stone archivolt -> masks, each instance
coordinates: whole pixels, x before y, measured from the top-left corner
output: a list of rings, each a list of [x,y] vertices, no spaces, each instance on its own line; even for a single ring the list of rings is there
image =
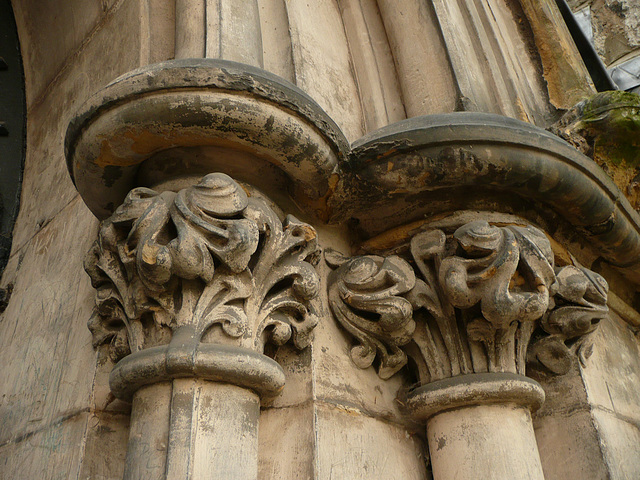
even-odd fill
[[[206,176],[196,185],[177,192],[158,192],[145,188],[134,188],[112,216],[103,223],[97,240],[86,257],[85,266],[97,291],[97,305],[89,324],[96,346],[110,341],[112,358],[116,361],[133,352],[168,343],[171,338],[179,337],[196,348],[214,325],[221,324],[221,341],[262,354],[266,343],[281,345],[291,340],[299,349],[309,345],[311,333],[318,320],[314,303],[319,291],[319,277],[309,261],[318,254],[315,229],[291,216],[282,221],[265,200],[248,196],[239,184],[225,174],[215,173]]]
[[[329,302],[336,319],[357,341],[351,352],[352,360],[361,368],[370,367],[379,358],[378,374],[383,378],[389,378],[406,364],[408,354],[416,362],[420,384],[473,373],[502,372],[524,375],[527,363],[557,374],[565,373],[571,368],[575,351],[588,352],[586,337],[606,314],[607,283],[600,275],[578,266],[554,267],[554,257],[549,241],[541,231],[531,226],[494,226],[482,220],[462,225],[449,239],[442,230],[430,230],[415,235],[410,242],[410,263],[398,256],[384,257],[369,255],[346,258],[334,252],[326,252],[327,261],[334,269],[329,280]]]

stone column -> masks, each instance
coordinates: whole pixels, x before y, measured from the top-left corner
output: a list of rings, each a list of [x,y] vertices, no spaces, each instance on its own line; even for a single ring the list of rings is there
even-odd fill
[[[229,60],[259,67],[263,67],[263,52],[260,20],[257,0],[176,0],[176,36],[175,59],[190,58],[213,58]]]
[[[291,340],[299,348],[306,348],[317,319],[314,303],[319,291],[319,278],[309,260],[317,252],[315,229],[288,215],[283,222],[264,198],[249,195],[229,176],[215,172],[204,177],[197,185],[175,192],[159,192],[146,188],[134,188],[113,215],[103,222],[98,239],[88,254],[85,265],[97,293],[97,307],[89,323],[96,345],[110,341],[112,357],[118,362],[110,376],[111,391],[117,398],[133,402],[132,421],[124,479],[152,478],[163,479],[255,479],[257,475],[257,434],[260,403],[278,394],[284,385],[284,373],[278,364],[263,353],[266,344],[281,345]]]
[[[426,425],[433,472],[436,480],[516,478],[542,480],[543,475],[530,415],[544,402],[544,392],[538,383],[524,375],[527,362],[556,374],[566,373],[574,360],[574,353],[585,354],[586,337],[606,314],[607,283],[600,276],[577,265],[556,266],[550,243],[543,232],[531,226],[513,224],[512,220],[501,227],[480,219],[460,226],[451,235],[440,229],[426,226],[413,233],[404,249],[398,248],[402,255],[344,257],[333,252],[326,257],[335,269],[329,281],[329,299],[334,316],[357,341],[350,353],[357,366],[367,368],[378,358],[380,376],[388,379],[412,359],[418,385],[398,398],[405,412],[414,420]]]

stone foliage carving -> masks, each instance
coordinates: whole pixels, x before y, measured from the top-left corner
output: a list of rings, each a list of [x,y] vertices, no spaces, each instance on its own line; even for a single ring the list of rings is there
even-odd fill
[[[147,347],[167,343],[176,333],[192,342],[207,341],[225,342],[262,352],[266,343],[281,345],[291,340],[299,349],[309,345],[311,332],[317,322],[315,300],[319,292],[319,278],[311,262],[318,254],[315,229],[289,215],[282,221],[264,199],[249,197],[233,179],[221,173],[206,175],[197,185],[177,192],[158,192],[145,188],[134,188],[113,215],[102,224],[98,239],[86,256],[85,267],[97,292],[96,308],[89,324],[96,345],[109,342],[114,360]],[[213,325],[221,325],[214,333]]]
[[[354,361],[361,369],[372,365],[377,354],[379,358],[379,375],[387,379],[407,363],[407,353],[416,362],[421,384],[462,374],[489,372],[507,372],[524,374],[527,361],[556,374],[567,373],[577,351],[584,350],[585,338],[606,314],[607,283],[603,278],[591,271],[575,266],[555,267],[553,253],[547,237],[537,228],[510,225],[501,227],[491,225],[483,220],[461,226],[449,239],[441,229],[422,232],[411,238],[408,261],[398,256],[380,257],[371,255],[348,258],[327,252],[327,261],[335,269],[329,279],[329,302],[335,317],[357,342],[350,352]]]
[[[349,259],[333,253],[326,256],[328,262],[334,267],[339,267],[329,277],[329,298],[343,301],[331,301],[331,308],[346,330],[359,341],[351,350],[352,360],[361,368],[368,368],[378,355],[380,359],[379,375],[387,379],[405,365],[407,361],[406,354],[399,348],[410,340],[415,328],[415,323],[412,317],[414,305],[400,295],[408,293],[414,286],[416,280],[412,269],[407,263],[397,257],[384,258],[375,256],[366,256]]]

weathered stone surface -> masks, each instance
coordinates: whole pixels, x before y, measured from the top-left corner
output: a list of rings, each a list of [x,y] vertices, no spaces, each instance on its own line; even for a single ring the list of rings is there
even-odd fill
[[[343,134],[326,113],[307,94],[268,72],[239,63],[209,59],[188,59],[172,61],[141,68],[119,78],[89,100],[70,124],[65,142],[69,170],[79,191],[96,216],[103,219],[109,216],[138,181],[148,185],[187,175],[201,176],[225,168],[228,162],[239,163],[244,167],[238,180],[267,187],[288,189],[302,208],[321,218],[326,216],[326,197],[335,186],[334,172],[338,158],[348,147]],[[219,160],[217,150],[240,153]]]
[[[581,267],[567,266],[554,269],[554,256],[546,236],[537,228],[509,225],[501,228],[479,220],[458,227],[449,241],[442,230],[427,230],[414,235],[410,242],[410,256],[414,267],[398,256],[381,257],[372,255],[347,258],[329,252],[326,256],[328,263],[336,269],[329,279],[329,300],[334,316],[356,340],[351,352],[352,361],[361,368],[369,367],[378,357],[380,377],[389,378],[407,363],[407,354],[411,355],[415,363],[419,382],[423,384],[459,375],[488,372],[509,372],[524,375],[526,359],[557,374],[565,373],[571,368],[573,355],[582,345],[581,338],[591,333],[607,312],[606,301],[608,286],[602,277]]]
[[[482,114],[459,113],[448,115],[424,117],[399,122],[366,136],[354,144],[348,175],[329,205],[341,205],[334,211],[337,221],[343,215],[351,215],[357,219],[360,232],[368,238],[397,226],[458,210],[493,210],[500,204],[500,210],[529,216],[532,208],[544,216],[552,212],[550,224],[555,225],[563,221],[582,232],[610,263],[628,266],[632,275],[640,249],[640,218],[607,175],[590,160],[550,133],[515,120]],[[346,199],[352,211],[343,212]]]
[[[106,17],[96,30],[86,29],[92,20],[95,3],[87,6],[87,19],[75,23],[79,32],[62,32],[73,40],[63,39],[61,53],[55,52],[50,59],[56,62],[76,49],[77,55],[70,58],[45,92],[51,93],[32,104],[30,120],[35,118],[35,123],[30,125],[30,150],[29,185],[25,186],[25,209],[18,227],[19,241],[2,283],[21,285],[9,302],[10,316],[0,316],[0,337],[27,344],[32,336],[46,335],[46,340],[35,341],[32,347],[44,350],[36,355],[21,345],[0,345],[0,364],[5,365],[5,355],[17,356],[7,365],[18,373],[10,373],[11,385],[1,393],[24,395],[26,406],[35,398],[54,404],[77,406],[66,396],[73,394],[81,407],[101,410],[90,413],[82,428],[66,430],[49,428],[49,424],[34,422],[35,426],[46,428],[28,437],[19,437],[20,443],[1,445],[0,477],[5,474],[4,465],[11,478],[58,478],[91,478],[119,478],[124,465],[122,459],[128,409],[123,402],[111,398],[106,387],[106,378],[113,361],[106,359],[106,346],[98,354],[98,369],[94,376],[95,353],[91,351],[89,335],[82,325],[90,312],[86,278],[69,271],[72,267],[80,271],[78,251],[88,246],[69,242],[47,244],[42,254],[34,256],[39,236],[63,217],[66,208],[79,202],[61,167],[60,137],[70,112],[92,92],[121,73],[151,61],[161,61],[173,54],[174,18],[164,18],[162,28],[157,28],[153,16],[161,3],[168,10],[176,8],[172,0],[104,0],[101,5],[115,13]],[[278,12],[267,23],[260,12],[264,56],[278,73],[309,89],[321,104],[330,109],[336,123],[346,127],[352,139],[358,137],[358,131],[366,131],[402,117],[402,111],[393,97],[398,95],[395,77],[402,86],[401,107],[421,108],[424,102],[444,108],[472,108],[471,102],[456,104],[455,97],[459,92],[455,83],[467,76],[489,82],[488,92],[506,94],[502,99],[523,98],[513,85],[529,84],[546,88],[540,70],[529,74],[539,52],[533,51],[534,40],[542,51],[544,74],[552,94],[552,103],[575,94],[575,90],[561,90],[577,77],[561,69],[553,70],[553,64],[574,63],[574,56],[558,38],[560,32],[547,11],[533,27],[535,38],[529,39],[528,21],[520,15],[520,7],[513,1],[491,0],[481,3],[469,1],[446,2],[318,0],[308,3],[286,0],[258,0],[257,4],[267,9],[277,8]],[[335,164],[311,180],[327,187],[321,194],[335,192],[330,206],[326,197],[320,195],[310,212],[316,217],[324,219],[331,208],[341,221],[351,216],[345,205],[360,205],[350,228],[322,228],[331,239],[325,243],[346,253],[361,241],[395,226],[415,220],[425,223],[428,215],[446,215],[459,208],[484,208],[521,214],[534,223],[554,226],[550,233],[562,243],[568,238],[572,252],[591,249],[579,260],[586,264],[600,256],[619,264],[636,263],[638,250],[633,247],[638,219],[628,212],[617,190],[609,188],[599,175],[594,175],[589,163],[577,161],[570,155],[550,155],[554,168],[542,168],[549,165],[540,158],[549,159],[548,137],[527,130],[517,143],[505,145],[503,139],[491,137],[495,125],[491,124],[482,133],[476,145],[473,138],[463,137],[456,151],[439,154],[415,149],[411,142],[393,142],[373,148],[367,143],[361,151],[340,147],[332,153],[347,160],[334,171]],[[283,365],[287,383],[282,396],[273,404],[277,407],[262,412],[264,431],[260,431],[260,475],[269,478],[413,478],[423,480],[430,477],[426,471],[421,437],[408,434],[398,411],[395,393],[402,384],[411,384],[416,380],[407,370],[387,381],[381,380],[375,373],[376,362],[366,369],[359,369],[349,358],[350,345],[339,326],[330,321],[327,299],[323,291],[317,317],[327,320],[317,328],[314,343],[300,355],[290,345],[278,351],[274,358]],[[593,355],[588,359],[584,355],[582,367],[587,389],[574,389],[573,380],[581,381],[577,364],[571,365],[568,375],[552,393],[561,396],[562,409],[550,413],[539,426],[539,436],[544,438],[540,450],[550,462],[542,461],[548,478],[595,478],[635,477],[634,464],[638,441],[631,425],[623,416],[632,416],[634,404],[633,393],[624,380],[612,381],[610,373],[618,378],[635,377],[636,364],[627,355],[634,356],[634,338],[625,329],[600,334],[607,342],[595,346]],[[174,166],[176,170],[207,157],[197,168],[205,168],[213,157],[224,173],[241,172],[249,183],[259,179],[286,198],[287,184],[294,186],[294,201],[298,201],[295,181],[290,182],[277,175],[268,176],[276,167],[265,161],[262,168],[253,168],[252,156],[229,149],[223,154],[221,146],[209,150],[188,146],[181,153],[187,161],[172,164],[170,160],[155,158],[144,173],[158,173],[156,180],[162,175],[161,168]],[[478,304],[491,304],[493,300],[482,295],[472,280],[479,263],[476,244],[469,252],[456,243],[460,250],[448,270],[465,281],[450,282],[448,293],[458,299],[456,305],[464,305],[467,298],[479,299]],[[542,338],[551,338],[566,359],[564,347],[571,351],[577,346],[575,333],[585,333],[592,327],[571,314],[566,322],[547,322],[547,333],[539,332]],[[532,265],[523,259],[522,265],[508,281],[507,293],[527,294],[533,305],[539,293],[530,283],[551,291],[551,286],[541,281],[540,264]],[[603,307],[593,282],[585,284],[582,280],[575,283],[563,300],[573,303],[574,312],[584,307]],[[394,312],[387,316],[401,332],[412,324],[399,306],[407,303],[393,299],[385,313]],[[74,212],[78,219],[65,217],[64,221],[87,241],[94,234],[75,223],[94,222],[87,211],[79,208]],[[162,419],[167,420],[173,387],[166,384],[163,393],[151,395],[165,402],[165,410],[156,405]],[[14,0],[14,5],[28,5],[32,16],[42,15],[46,20],[38,19],[42,25],[52,21],[48,6],[37,11],[30,1]],[[223,343],[237,341],[217,325],[206,339]],[[523,77],[515,79],[511,68],[502,69],[501,55],[512,63],[523,60]],[[567,165],[591,178],[584,189],[572,189],[582,180],[562,169]],[[603,426],[599,435],[590,413],[582,408],[591,400],[600,413],[594,416]],[[474,307],[456,307],[483,318],[492,308]],[[423,30],[425,17],[403,7],[419,4],[421,14],[428,10],[428,30]],[[466,38],[467,29],[476,30],[468,47],[456,45],[456,40]],[[522,5],[528,4],[536,12],[553,6],[553,2],[542,2],[538,5],[523,0]],[[64,25],[74,24],[73,18],[38,32],[45,36]],[[150,433],[162,437],[160,423],[153,420],[147,424]],[[36,376],[37,381],[19,387],[17,375]],[[537,358],[545,368],[560,369],[553,358]],[[520,115],[528,108],[506,102],[505,109]],[[277,26],[278,32],[265,43],[265,26]],[[617,362],[609,370],[602,368],[591,370],[594,362]],[[16,415],[25,415],[27,419],[37,419],[28,408],[16,409]],[[236,92],[249,96],[255,93],[247,90],[247,83],[240,83]],[[478,61],[482,66],[465,69],[464,58]],[[485,175],[486,182],[466,182],[478,172]],[[492,328],[501,323],[494,307],[494,315],[488,315]],[[484,98],[483,110],[497,108],[491,98]],[[485,443],[487,447],[496,446],[480,435],[464,439],[481,439],[475,444]],[[345,191],[341,190],[336,172],[348,179]],[[54,272],[54,266],[41,269],[49,258],[57,265],[67,263]],[[523,164],[531,167],[525,174],[512,176]],[[455,125],[448,121],[446,127],[447,135],[455,135]],[[49,45],[40,44],[45,52],[58,48],[54,40]],[[451,61],[456,61],[457,75],[447,73]],[[76,2],[61,7],[62,12],[71,7],[78,7],[74,12],[83,11]],[[604,454],[599,445],[600,439],[612,447]],[[412,268],[417,280],[424,281],[420,268]],[[606,352],[605,345],[614,348],[622,344],[621,352]],[[514,438],[514,430],[500,433],[504,439]],[[94,36],[85,36],[78,49],[75,41],[88,31]],[[416,57],[415,52],[418,45],[429,50]],[[179,379],[176,384],[183,387],[194,380]],[[504,148],[486,147],[487,142],[501,143]],[[484,84],[471,85],[473,91],[483,91]],[[398,291],[391,296],[411,302]],[[451,172],[461,173],[450,186]],[[68,373],[64,373],[62,364],[72,362]],[[162,238],[153,247],[168,247]],[[56,378],[63,378],[60,388],[54,388]],[[88,394],[92,382],[95,386],[92,400]],[[366,174],[370,171],[380,182],[372,181]],[[327,266],[322,266],[321,277],[327,277]],[[550,34],[550,39],[540,38],[540,31]],[[395,153],[406,148],[399,162]],[[565,252],[564,263],[571,263],[571,257]],[[556,226],[567,235],[557,237]],[[375,23],[379,11],[383,26]],[[220,269],[216,258],[213,262],[217,274]],[[364,196],[350,195],[354,191],[364,192]],[[525,436],[515,436],[514,446]],[[143,468],[136,476],[142,476],[149,471]],[[432,7],[433,3],[439,6],[438,16]],[[18,419],[16,431],[25,425]],[[491,68],[482,69],[484,59]],[[363,22],[368,29],[365,36],[362,30]],[[147,181],[151,176],[143,176],[138,181]],[[621,460],[630,459],[626,464],[615,464]],[[54,318],[56,330],[48,323]],[[12,430],[2,424],[0,431]],[[364,320],[373,320],[369,311]],[[441,28],[447,29],[445,42]],[[407,232],[421,229],[413,225]],[[267,102],[280,102],[275,96]],[[513,309],[526,315],[526,309]],[[455,15],[462,7],[464,15]],[[543,98],[543,107],[551,108]],[[417,318],[418,327],[425,318]],[[192,280],[203,281],[197,274]],[[532,50],[523,52],[524,44]],[[603,383],[597,376],[607,376]],[[467,132],[474,126],[464,125]],[[489,427],[500,427],[494,421]],[[411,321],[415,314],[411,305]],[[452,17],[464,20],[451,22]],[[603,464],[605,456],[610,467]],[[545,222],[535,222],[544,216]],[[501,456],[495,463],[505,461]],[[380,197],[367,196],[371,192]],[[178,446],[186,447],[186,440]],[[111,464],[103,463],[110,457]],[[452,50],[446,53],[446,44]],[[425,181],[426,173],[432,177]],[[42,241],[37,248],[44,248]],[[606,404],[609,390],[611,397]]]
[[[316,412],[316,436],[318,440],[318,448],[316,460],[317,469],[315,478],[322,479],[341,478],[350,479],[366,478],[422,480],[426,478],[425,467],[425,453],[423,444],[419,437],[410,434],[403,428],[379,419],[369,417],[349,408],[319,405]]]
[[[3,478],[22,480],[38,478],[56,480],[76,479],[81,465],[83,453],[82,444],[90,417],[89,413],[83,412],[58,421],[40,430],[10,442],[1,442],[0,447],[0,472]]]
[[[640,422],[640,411],[637,404],[638,398],[637,387],[640,382],[640,349],[637,339],[629,327],[612,313],[611,320],[603,323],[602,327],[593,335],[593,353],[582,370],[582,376],[590,404],[607,410],[630,422]]]
[[[579,150],[590,157],[607,172],[635,209],[640,209],[640,96],[630,92],[611,91],[599,93],[580,102],[565,114],[550,130],[569,142]]]
[[[628,479],[636,477],[640,471],[640,451],[637,447],[640,442],[640,429],[636,420],[630,422],[608,412],[595,408],[592,414],[598,430],[604,460],[607,467],[609,478],[616,479]]]
[[[188,0],[177,0],[175,13],[176,31],[175,58],[221,58],[259,67],[263,67],[263,52],[258,3],[257,0],[225,0],[214,2],[204,2]]]
[[[85,332],[86,316],[92,311],[90,286],[83,277],[80,258],[69,257],[67,252],[86,249],[96,230],[96,221],[89,216],[86,208],[78,197],[27,244],[18,260],[19,268],[14,283],[15,289],[0,322],[0,363],[6,367],[0,387],[0,442],[6,442],[56,423],[59,419],[86,411],[91,405],[92,386],[95,370],[96,355],[91,346],[91,336]]]
[[[123,476],[130,419],[129,415],[104,412],[94,412],[89,417],[81,468],[79,474],[78,480],[121,480]]]
[[[46,87],[88,36],[95,30],[100,29],[100,23],[105,21],[116,9],[110,10],[101,0],[83,1],[51,1],[44,5],[35,0],[14,2],[14,11],[20,32],[22,55],[30,61],[24,63],[29,105],[38,98]],[[57,44],[55,49],[46,48],[53,43]]]
[[[361,102],[359,100],[356,78],[353,74],[349,49],[337,2],[325,0],[310,0],[304,2],[285,0],[288,15],[289,31],[292,38],[292,54],[296,83],[300,88],[309,93],[330,116],[335,119],[349,141],[353,141],[364,134]],[[320,56],[315,52],[323,52]]]
[[[317,451],[315,411],[315,406],[309,402],[304,404],[282,408],[269,408],[262,410],[260,417],[259,436],[259,462],[258,479],[289,479],[310,480],[319,478],[316,474],[316,455]]]
[[[193,348],[195,353],[199,343],[230,343],[262,354],[266,343],[281,345],[291,340],[299,349],[309,346],[311,332],[318,322],[315,299],[320,288],[318,275],[308,261],[318,254],[315,230],[290,215],[283,222],[264,200],[248,197],[244,190],[226,174],[208,174],[196,185],[176,193],[139,188],[131,191],[125,201],[101,227],[99,238],[87,255],[85,267],[97,292],[95,313],[89,323],[95,345],[110,342],[114,360],[166,343],[174,331],[170,346]],[[166,368],[170,370],[173,363],[167,356]]]
[[[386,380],[380,378],[373,367],[363,369],[354,364],[349,355],[352,345],[351,341],[346,337],[338,323],[334,321],[321,321],[314,331],[314,342],[312,346],[312,366],[314,398],[322,402],[353,407],[370,415],[399,422],[403,421],[396,400],[397,392],[405,378],[402,374]],[[331,315],[327,293],[326,283],[331,269],[324,261],[319,265],[321,278],[323,279],[322,298],[323,311],[322,318],[330,319]],[[328,246],[344,248],[339,242],[326,239]],[[328,236],[321,234],[321,240]]]
[[[576,47],[558,9],[554,3],[549,1],[521,0],[522,8],[530,24],[537,50],[540,57],[549,94],[549,102],[558,109],[568,109],[584,98],[595,93],[595,89],[585,66],[581,59]]]
[[[41,228],[46,224],[77,195],[65,167],[63,140],[70,119],[84,101],[101,85],[105,85],[121,74],[139,65],[139,52],[134,46],[140,42],[139,1],[121,2],[120,8],[114,10],[87,41],[50,85],[45,96],[28,110],[27,135],[29,144],[27,148],[20,211],[15,225],[12,252],[16,252]],[[31,63],[30,57],[25,57],[25,63]],[[119,52],[116,56],[109,52]],[[100,68],[95,68],[98,61]]]
[[[479,478],[493,480],[512,478],[531,480],[541,480],[545,478],[541,467],[529,410],[511,405],[479,405],[441,413],[429,420],[427,424],[427,433],[434,478],[445,480],[469,478]]]
[[[550,82],[543,83],[540,71],[544,68],[546,73],[555,66],[545,65],[545,58],[542,51],[542,69],[539,59],[532,55],[530,32],[518,4],[519,2],[527,13],[527,1],[515,2],[500,0],[489,0],[479,4],[473,1],[465,0],[454,3],[441,0],[432,1],[437,16],[453,73],[454,82],[459,91],[455,109],[495,113],[522,120],[541,126],[548,124],[555,115],[549,104],[549,97],[554,93]],[[539,10],[527,20],[534,32],[542,12]],[[565,61],[573,59],[575,55],[569,51]],[[460,25],[470,25],[465,29]]]
[[[593,418],[588,408],[581,408],[573,407],[542,418],[535,418],[534,423],[536,436],[545,480],[565,480],[569,478],[600,479],[609,478],[607,466],[603,460],[599,435],[594,426]],[[554,394],[548,394],[544,408],[547,408],[547,402],[554,402]],[[572,397],[564,397],[567,401]]]
[[[593,31],[593,41],[596,48],[606,65],[610,65],[620,59],[637,55],[640,50],[640,37],[638,33],[640,24],[640,6],[634,0],[569,0],[569,4],[576,12],[586,7],[590,7],[591,19],[591,24]]]
[[[284,372],[275,361],[263,354],[267,345],[277,347],[291,341],[299,350],[309,346],[318,317],[317,299],[321,282],[311,262],[319,256],[315,229],[289,215],[283,220],[264,197],[249,194],[228,175],[213,173],[202,178],[199,183],[175,192],[139,188],[132,190],[114,214],[102,223],[98,239],[88,253],[84,265],[97,291],[95,311],[89,323],[96,347],[109,342],[111,359],[118,362],[109,376],[111,391],[118,399],[133,400],[131,429],[124,478],[130,480],[142,477],[203,479],[208,478],[256,479],[258,468],[257,436],[260,401],[278,395],[284,386]]]

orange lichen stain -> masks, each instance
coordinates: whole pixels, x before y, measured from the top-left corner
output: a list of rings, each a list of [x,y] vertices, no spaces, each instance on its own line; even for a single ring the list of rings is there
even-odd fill
[[[340,175],[334,172],[328,177],[328,188],[326,194],[317,199],[312,199],[303,195],[302,198],[306,198],[306,203],[315,213],[318,218],[324,222],[328,222],[332,214],[332,210],[329,205],[329,201],[334,194],[339,183]]]
[[[309,242],[310,241],[316,239],[317,235],[315,229],[313,229],[310,225],[304,224],[302,227],[304,234],[305,241]]]
[[[509,285],[509,289],[513,289],[519,287],[520,287],[526,284],[526,281],[524,277],[517,271],[515,271],[510,281]]]
[[[399,246],[409,241],[411,237],[417,233],[428,222],[425,220],[419,220],[387,231],[362,243],[358,249],[358,253],[371,252],[378,252],[388,250]]]
[[[548,234],[544,232],[546,236],[550,243],[554,256],[556,266],[565,266],[574,264],[574,262],[571,255],[566,248],[559,243]]]
[[[595,93],[595,89],[586,69],[581,61],[575,45],[571,40],[567,28],[559,28],[563,19],[557,12],[555,5],[551,7],[547,2],[540,2],[536,0],[523,0],[521,4],[532,29],[534,41],[537,47],[543,69],[543,76],[546,81],[550,102],[557,108],[568,109],[584,98]]]
[[[101,168],[105,168],[109,166],[126,166],[138,163],[139,159],[132,162],[130,158],[123,158],[119,156],[115,155],[111,147],[109,140],[105,139],[101,143],[100,154],[95,160],[95,164]]]
[[[173,129],[169,127],[156,130],[156,131],[146,129],[144,130],[133,131],[133,129],[124,132],[123,136],[131,141],[131,152],[143,155],[148,155],[164,149],[178,147],[212,146],[213,145],[218,146],[224,143],[237,144],[233,142],[226,142],[222,139],[213,135],[205,129],[196,127],[188,129]]]
[[[102,137],[100,153],[94,164],[102,168],[109,166],[128,166],[140,163],[150,156],[160,151],[178,147],[195,147],[206,146],[227,147],[248,152],[259,157],[264,157],[257,153],[255,149],[250,146],[235,140],[222,138],[214,135],[208,130],[198,127],[186,130],[181,128],[172,129],[171,127],[153,129],[129,127],[107,137]]]
[[[394,165],[395,164],[391,161],[388,161],[387,164],[387,172],[389,172],[393,169]]]

